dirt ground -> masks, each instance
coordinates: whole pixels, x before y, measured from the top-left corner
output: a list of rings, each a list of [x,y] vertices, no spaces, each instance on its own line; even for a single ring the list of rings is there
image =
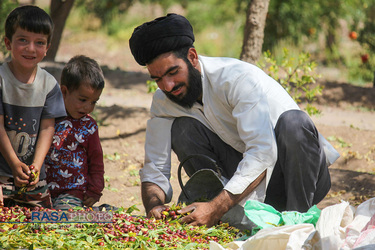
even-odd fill
[[[98,60],[102,67],[106,78],[106,86],[95,111],[96,118],[100,124],[100,137],[105,156],[105,174],[106,186],[103,196],[98,205],[105,203],[126,208],[136,204],[139,211],[134,214],[145,214],[141,199],[140,182],[138,171],[143,165],[146,122],[149,116],[149,108],[153,94],[147,93],[146,82],[149,78],[146,70],[135,63],[129,51],[127,42],[111,50],[97,44],[104,43],[100,37],[94,37],[75,44],[61,43],[56,62],[66,62],[71,57],[77,54],[84,54]],[[328,195],[318,206],[319,208],[338,203],[342,200],[349,201],[352,205],[357,205],[367,199],[375,196],[375,136],[375,116],[373,112],[375,105],[375,90],[372,86],[358,87],[335,80],[334,76],[325,69],[321,83],[324,87],[323,94],[318,99],[315,105],[322,111],[321,115],[312,117],[320,133],[328,139],[340,153],[341,157],[330,167],[332,182],[332,187]],[[176,202],[180,191],[176,171],[179,163],[175,156],[172,161],[173,169],[171,181],[174,188],[174,194],[172,204]],[[59,79],[63,63],[48,63],[44,62],[43,66]],[[70,34],[65,34],[66,40]]]

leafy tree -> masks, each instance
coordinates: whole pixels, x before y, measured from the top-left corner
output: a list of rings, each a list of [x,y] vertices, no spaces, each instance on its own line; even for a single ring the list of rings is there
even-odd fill
[[[85,14],[90,13],[94,14],[101,21],[101,25],[107,25],[111,21],[113,17],[119,14],[126,12],[135,0],[104,0],[100,1],[90,0],[63,0],[51,0],[50,4],[51,18],[53,19],[55,26],[54,35],[52,39],[52,43],[47,55],[46,60],[54,61],[56,56],[59,45],[66,21],[68,17],[73,6],[78,7],[83,7],[82,10],[84,10]]]
[[[304,36],[310,37],[316,35],[321,28],[320,21],[321,16],[317,14],[320,12],[319,2],[320,0],[313,1],[295,0],[272,0],[270,3],[266,21],[265,33],[264,50],[271,50],[276,45],[279,40],[288,38],[292,42],[295,44],[299,44]]]
[[[45,60],[50,61],[54,61],[59,47],[62,35],[65,25],[65,23],[72,8],[74,3],[74,0],[67,0],[63,1],[57,0],[51,0],[50,5],[50,16],[54,23],[54,29],[50,47],[45,58]]]
[[[195,32],[198,33],[202,31],[208,27],[206,26],[222,26],[228,22],[233,22],[239,15],[244,21],[245,19],[246,7],[247,1],[241,0],[229,0],[225,1],[217,0],[208,0],[204,1],[196,0],[191,0],[185,7],[187,12],[186,15],[187,19],[192,23]],[[214,11],[211,10],[214,8]]]
[[[109,23],[113,18],[119,14],[125,13],[133,4],[136,0],[103,0],[99,1],[93,0],[77,0],[77,4],[76,2],[77,7],[82,6],[83,6],[87,14],[88,13],[92,13],[101,20],[103,25],[105,25]]]
[[[5,26],[4,28],[6,18],[11,11],[20,4],[18,4],[18,1],[14,0],[2,0],[2,1],[0,4],[0,15],[2,18],[1,17],[0,32],[0,53],[2,53],[4,57],[5,58],[8,54],[8,52],[3,41],[4,41],[5,33]]]
[[[261,54],[263,42],[265,25],[267,12],[268,12],[269,0],[254,0],[249,3],[246,15],[246,22],[244,30],[244,35],[241,55],[240,59],[252,63],[256,62],[259,58]]]
[[[375,58],[373,55],[375,51],[375,2],[372,0],[350,0],[346,9],[347,9],[347,19],[350,31],[348,35],[354,43],[357,42],[362,47],[351,52],[351,56],[346,60],[345,64],[348,69],[348,77],[350,81],[356,81],[357,83],[373,81],[374,88],[375,86]]]
[[[365,15],[362,21],[363,27],[361,30],[358,26],[361,24],[358,21],[356,24],[356,29],[360,29],[359,34],[358,40],[363,47],[366,52],[361,55],[361,60],[365,67],[364,68],[365,72],[362,73],[369,76],[368,80],[372,79],[373,83],[373,87],[375,87],[375,59],[373,56],[370,58],[369,54],[374,55],[375,53],[375,3],[368,1],[364,1],[363,5],[364,7],[364,11]],[[372,74],[368,73],[371,72]]]
[[[266,22],[265,35],[264,50],[272,50],[279,40],[286,39],[292,43],[298,45],[304,42],[313,40],[318,38],[318,34],[324,33],[325,37],[325,41],[328,59],[337,63],[343,61],[337,51],[340,40],[337,33],[340,27],[339,24],[340,19],[349,21],[353,20],[354,12],[363,16],[363,4],[360,2],[370,2],[374,0],[349,0],[345,1],[337,0],[317,0],[313,1],[299,0],[274,0],[270,2],[269,10]]]

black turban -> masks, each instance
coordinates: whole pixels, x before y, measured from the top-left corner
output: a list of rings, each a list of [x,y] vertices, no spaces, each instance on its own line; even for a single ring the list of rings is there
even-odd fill
[[[149,62],[161,54],[182,48],[188,46],[192,46],[194,42],[193,28],[187,19],[181,15],[173,14],[169,14],[165,16],[157,18],[153,21],[147,22],[135,28],[133,33],[129,41],[130,48],[133,55],[138,64],[144,66]]]

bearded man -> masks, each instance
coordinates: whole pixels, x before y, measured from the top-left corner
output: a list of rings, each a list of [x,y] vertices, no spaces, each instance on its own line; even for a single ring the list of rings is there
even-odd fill
[[[192,26],[185,17],[175,14],[170,14],[140,25],[135,29],[129,42],[131,51],[138,64],[146,66],[152,79],[156,81],[158,88],[154,95],[151,107],[151,117],[147,123],[144,166],[140,171],[142,186],[142,199],[148,217],[161,218],[173,194],[169,180],[171,176],[171,154],[173,149],[180,161],[191,155],[202,154],[214,160],[220,167],[225,184],[223,190],[212,200],[205,202],[196,202],[181,209],[181,213],[191,212],[180,220],[193,225],[214,225],[232,208],[238,204],[243,206],[247,200],[253,199],[269,204],[280,211],[295,211],[304,212],[324,198],[330,189],[330,176],[328,168],[339,156],[337,152],[321,135],[308,115],[301,110],[281,85],[256,66],[233,58],[208,57],[199,55],[193,45],[195,40]],[[190,177],[199,170],[207,167],[207,163],[195,158],[183,167]]]

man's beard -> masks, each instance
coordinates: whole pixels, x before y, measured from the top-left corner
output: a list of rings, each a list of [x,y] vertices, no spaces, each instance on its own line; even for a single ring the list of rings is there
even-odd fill
[[[201,75],[199,71],[200,70],[195,69],[190,62],[191,61],[187,61],[188,69],[188,84],[190,85],[186,85],[186,83],[180,83],[173,88],[172,91],[168,92],[164,92],[170,100],[186,108],[191,108],[193,105],[198,99],[202,94],[202,82]],[[181,98],[170,93],[183,85],[187,86],[186,87],[186,94]]]

